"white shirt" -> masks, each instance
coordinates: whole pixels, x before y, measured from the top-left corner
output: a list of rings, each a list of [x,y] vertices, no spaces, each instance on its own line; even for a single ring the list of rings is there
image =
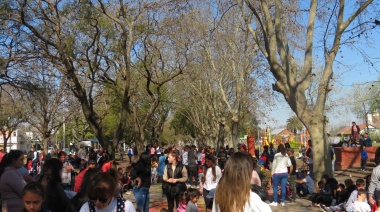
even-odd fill
[[[364,202],[355,201],[353,205],[354,208],[354,212],[371,212],[371,209],[368,203]]]
[[[250,193],[249,202],[246,202],[245,206],[244,207],[243,212],[270,212],[272,211],[269,205],[262,201],[260,197],[255,193],[251,191]],[[220,212],[219,206],[215,203],[215,197],[214,199],[212,210],[212,212]]]
[[[279,173],[288,173],[288,169],[286,169],[292,165],[290,158],[286,154],[285,156],[280,153],[276,153],[274,157],[272,168],[273,169],[272,173],[274,174]]]
[[[216,172],[216,178],[214,182],[213,180],[212,167],[208,168],[206,173],[205,174],[205,179],[204,188],[209,191],[216,188],[219,181],[222,176],[222,174],[221,169],[217,166],[215,166]]]
[[[95,205],[95,211],[98,212],[117,212],[117,199],[113,197],[109,205],[103,209],[97,209]],[[124,206],[124,211],[127,212],[136,212],[133,204],[128,200],[126,200]],[[88,212],[90,211],[89,206],[87,201],[82,207],[81,206],[80,212]]]

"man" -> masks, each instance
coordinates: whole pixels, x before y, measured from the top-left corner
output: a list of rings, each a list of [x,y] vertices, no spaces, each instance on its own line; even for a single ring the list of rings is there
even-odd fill
[[[272,164],[274,157],[274,156],[276,153],[276,149],[274,148],[274,144],[272,143],[270,143],[269,152],[269,159]]]
[[[72,178],[71,173],[74,168],[73,167],[67,159],[67,153],[63,151],[62,151],[58,153],[58,157],[63,164],[62,172],[61,173],[62,185],[64,190],[66,190],[70,191],[72,186],[72,181],[71,183]]]
[[[352,122],[351,132],[351,136],[354,142],[354,143],[358,140],[360,131],[359,125],[358,127],[355,122]]]
[[[37,167],[39,163],[40,159],[39,161],[39,153],[38,151],[34,151],[36,150],[32,147],[31,151],[33,152],[32,164],[33,172],[33,173],[37,173]]]
[[[292,167],[293,167],[291,171],[289,167],[288,169],[289,176],[288,180],[292,190],[293,190],[293,194],[291,198],[291,201],[294,202],[297,196],[296,193],[296,168],[297,166],[296,161],[294,155],[294,149],[290,148],[287,151],[287,153],[291,161]]]
[[[122,144],[120,144],[119,149],[119,156],[120,156],[119,160],[123,160],[124,148]]]
[[[91,159],[88,163],[88,164],[87,168],[82,171],[77,175],[75,179],[74,192],[79,192],[80,190],[81,185],[85,174],[87,171],[87,170],[91,169],[95,169],[96,167],[96,161],[92,160]]]
[[[371,147],[372,146],[372,142],[370,137],[369,137],[368,133],[365,133],[364,136],[364,143],[366,147]]]
[[[79,149],[77,156],[78,156],[78,158],[82,159],[86,159],[86,153],[82,144],[80,147],[80,151]]]
[[[309,138],[308,142],[308,146],[309,146],[307,150],[306,151],[305,155],[307,159],[308,164],[309,172],[310,177],[314,179],[313,164],[313,149],[312,142]]]
[[[190,148],[189,152],[188,150],[188,179],[191,185],[192,185],[196,186],[198,181],[197,182],[198,177],[197,160],[197,156],[196,147],[197,146],[193,145]]]
[[[181,156],[182,164],[183,165],[185,166],[188,171],[189,169],[188,170],[189,166],[188,168],[189,163],[189,159],[188,161],[189,158],[188,155],[189,157],[188,153],[189,155],[188,151],[189,153],[189,148],[186,144],[185,148],[183,148],[183,152]]]
[[[132,163],[131,159],[133,155],[133,151],[131,147],[129,146],[127,150],[127,154],[129,158],[129,162]]]
[[[297,183],[296,186],[296,190],[298,195],[301,196],[305,196],[308,194],[312,194],[314,191],[314,182],[312,178],[308,175],[307,174],[307,170],[302,170],[301,173],[301,178],[303,179],[296,179],[295,182]]]

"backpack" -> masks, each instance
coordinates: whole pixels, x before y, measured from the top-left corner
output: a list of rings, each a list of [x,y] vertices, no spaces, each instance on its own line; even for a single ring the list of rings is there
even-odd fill
[[[125,201],[127,201],[123,198],[119,197],[117,199],[117,211],[124,211]],[[96,211],[95,209],[95,205],[93,201],[88,201],[89,209],[90,212],[94,212]]]

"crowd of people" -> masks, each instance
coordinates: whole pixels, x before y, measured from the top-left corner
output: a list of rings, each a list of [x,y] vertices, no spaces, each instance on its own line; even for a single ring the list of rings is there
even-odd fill
[[[165,149],[158,146],[148,146],[139,156],[137,161],[130,158],[127,167],[121,167],[104,151],[95,152],[92,148],[87,152],[81,147],[77,154],[78,160],[70,160],[70,155],[63,151],[59,152],[56,158],[49,155],[44,154],[43,150],[38,152],[32,148],[24,165],[24,153],[18,150],[12,150],[2,156],[0,166],[0,190],[2,202],[2,207],[10,211],[120,211],[149,211],[150,197],[149,189],[153,183],[162,183],[162,194],[166,196],[168,206],[160,211],[198,212],[197,200],[203,198],[206,211],[218,212],[249,211],[271,211],[271,207],[293,203],[298,198],[308,198],[314,207],[319,207],[324,211],[371,211],[370,205],[375,206],[380,199],[380,168],[375,169],[371,179],[358,179],[355,185],[349,178],[342,184],[338,183],[335,178],[325,175],[320,180],[316,189],[312,166],[313,160],[313,146],[310,139],[302,157],[302,162],[308,165],[304,170],[297,170],[297,161],[292,148],[288,145],[279,144],[276,149],[273,144],[263,147],[262,153],[256,151],[252,155],[248,153],[246,145],[239,144],[237,150],[227,147],[220,147],[219,151],[211,147],[198,148],[194,145],[181,147],[172,146]],[[361,149],[362,161],[362,168],[365,168],[365,162],[368,157],[364,144]],[[135,200],[135,205],[129,200],[123,198],[123,192],[133,193]],[[268,188],[273,185],[273,201],[268,203]],[[138,155],[130,146],[127,150],[127,155]],[[79,175],[74,171],[79,169]]]

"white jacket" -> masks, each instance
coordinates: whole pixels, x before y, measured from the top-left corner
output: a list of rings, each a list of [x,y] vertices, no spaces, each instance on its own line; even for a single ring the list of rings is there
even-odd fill
[[[260,197],[255,193],[251,191],[250,194],[249,202],[246,203],[244,207],[244,212],[270,212],[272,211],[269,205],[262,201]],[[215,197],[214,199],[212,210],[212,212],[221,212],[218,205],[215,202]]]

